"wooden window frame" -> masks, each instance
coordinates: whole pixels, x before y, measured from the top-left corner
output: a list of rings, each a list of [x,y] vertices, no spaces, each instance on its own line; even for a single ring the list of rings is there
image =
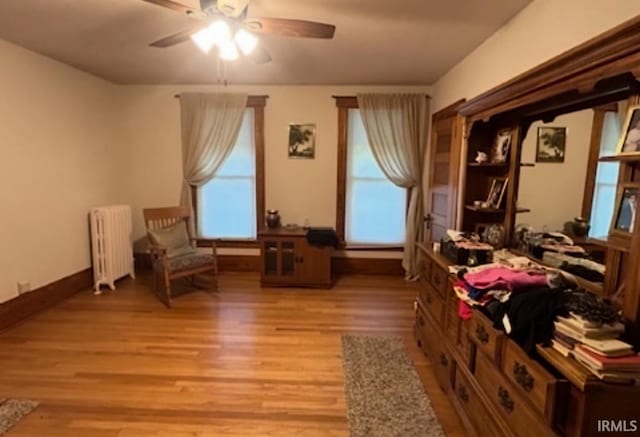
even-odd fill
[[[256,225],[257,233],[261,233],[265,226],[265,159],[264,110],[268,96],[264,95],[258,96],[249,96],[247,100],[247,109],[252,108],[254,111],[254,133],[255,155],[256,211]],[[259,248],[259,243],[257,239],[220,239],[198,238],[197,243],[199,247],[210,247],[210,241],[215,240],[217,247],[238,248]],[[194,208],[194,216],[196,227],[198,222],[197,211],[197,187],[191,186],[192,200]]]
[[[353,96],[334,96],[338,112],[337,175],[336,226],[336,232],[344,248],[348,250],[360,250],[391,251],[398,252],[403,250],[403,246],[387,245],[347,245],[345,239],[346,205],[347,160],[348,132],[348,114],[350,109],[359,109],[357,97]],[[407,211],[409,202],[409,195],[407,195]]]
[[[583,195],[583,203],[581,213],[582,217],[590,221],[596,184],[596,175],[600,154],[602,134],[604,123],[605,113],[610,112],[617,113],[618,109],[617,103],[610,103],[610,104],[598,106],[593,108],[593,116],[588,159],[584,194]]]

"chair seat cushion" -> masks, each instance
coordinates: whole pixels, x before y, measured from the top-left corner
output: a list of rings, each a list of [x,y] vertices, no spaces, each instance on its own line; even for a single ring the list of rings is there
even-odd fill
[[[181,271],[195,269],[200,267],[211,266],[213,269],[214,258],[211,254],[199,253],[194,254],[179,256],[168,258],[168,265],[169,271],[173,273]],[[161,270],[165,267],[159,259],[156,263],[156,267]]]

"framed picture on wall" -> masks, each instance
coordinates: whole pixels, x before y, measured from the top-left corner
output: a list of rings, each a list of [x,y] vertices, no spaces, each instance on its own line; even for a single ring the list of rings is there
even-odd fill
[[[627,113],[621,136],[618,144],[617,151],[617,155],[640,155],[640,105],[638,105],[629,107]]]
[[[501,177],[491,178],[491,183],[490,188],[486,202],[489,208],[499,209],[502,203],[503,198],[507,187],[508,178]]]
[[[614,213],[611,226],[610,235],[621,237],[630,237],[634,230],[634,226],[636,221],[637,202],[640,191],[640,183],[623,183],[619,185],[616,200]]]
[[[305,124],[289,124],[288,158],[300,158],[313,159],[315,155],[315,140],[316,124],[307,123]]]
[[[565,159],[566,143],[566,127],[549,127],[546,126],[538,128],[537,137],[536,158],[536,162],[543,163],[563,163]]]
[[[512,138],[512,129],[504,129],[499,131],[498,130],[494,144],[491,151],[491,163],[504,163],[507,161],[509,152],[511,146]]]

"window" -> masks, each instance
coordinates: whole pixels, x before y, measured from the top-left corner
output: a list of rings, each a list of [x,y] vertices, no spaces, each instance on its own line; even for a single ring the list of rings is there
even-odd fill
[[[262,141],[263,117],[263,106],[256,106],[255,98],[249,98],[249,104],[243,118],[238,138],[231,152],[212,180],[195,190],[195,199],[198,234],[202,239],[255,240],[264,214],[264,149]]]
[[[615,162],[599,162],[597,168],[593,200],[593,204],[590,221],[591,225],[590,236],[595,237],[602,237],[608,234],[613,213],[618,179],[619,163]],[[604,115],[601,138],[600,156],[609,156],[616,154],[616,148],[621,132],[619,113],[608,111]]]
[[[370,149],[362,119],[354,97],[349,107],[340,107],[339,128],[341,135],[339,143],[337,230],[348,246],[399,246],[404,245],[407,198],[407,191],[388,180],[378,165]]]

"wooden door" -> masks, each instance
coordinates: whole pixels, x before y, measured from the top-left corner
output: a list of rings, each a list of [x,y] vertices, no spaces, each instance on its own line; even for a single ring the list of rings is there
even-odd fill
[[[427,203],[425,219],[425,243],[430,247],[433,242],[440,241],[448,229],[456,228],[457,210],[457,190],[461,164],[460,155],[462,143],[463,118],[457,114],[456,109],[464,102],[461,101],[434,114],[432,119],[431,140],[427,164],[429,168],[427,192]]]
[[[297,265],[299,246],[296,238],[266,237],[262,239],[262,263],[261,270],[263,282],[273,284],[287,284],[296,282],[299,274]]]
[[[310,245],[305,241],[300,247],[298,262],[297,266],[299,283],[309,285],[320,285],[329,286],[331,282],[331,254],[332,248],[328,247],[317,247]]]

